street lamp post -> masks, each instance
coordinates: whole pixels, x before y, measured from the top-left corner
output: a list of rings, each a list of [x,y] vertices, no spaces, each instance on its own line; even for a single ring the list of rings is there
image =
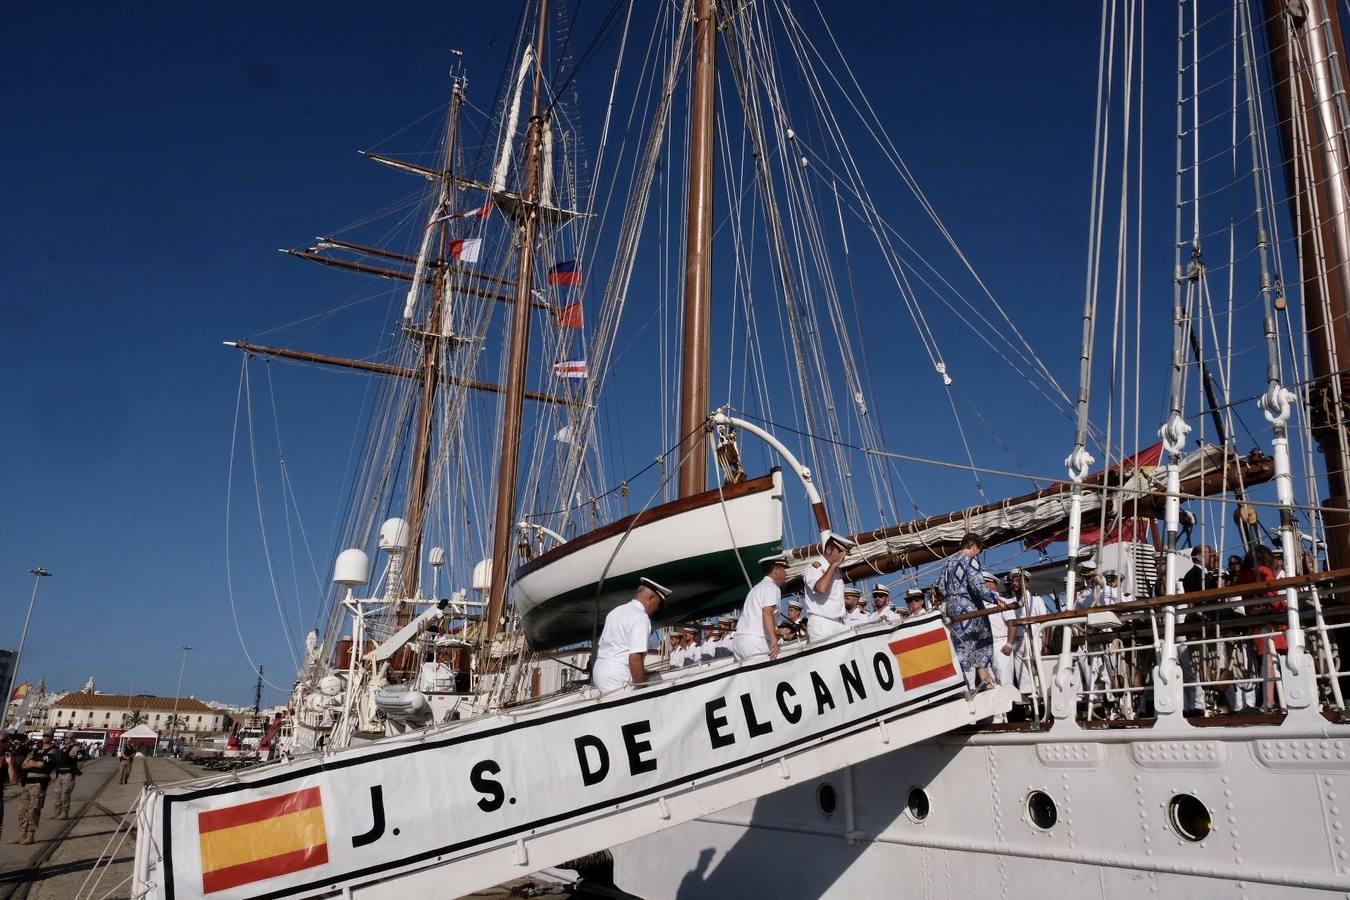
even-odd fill
[[[9,677],[5,695],[3,712],[0,712],[0,732],[8,725],[8,720],[10,704],[25,642],[39,587],[43,578],[53,574],[44,568],[38,567],[28,571],[36,577],[18,647],[15,653],[13,667]]]
[[[170,749],[171,753],[173,749],[173,743],[178,723],[178,715],[179,701],[181,693],[181,684],[185,668],[187,653],[193,649],[190,644],[186,644],[181,647],[183,653],[180,665],[180,670],[175,691],[175,697],[173,711],[170,721]]]

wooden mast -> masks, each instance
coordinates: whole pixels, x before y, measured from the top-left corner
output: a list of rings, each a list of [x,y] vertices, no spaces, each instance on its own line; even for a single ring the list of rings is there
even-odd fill
[[[707,442],[702,425],[708,415],[708,398],[714,186],[716,41],[715,0],[697,0],[695,21],[693,87],[690,111],[690,166],[684,291],[683,346],[679,430],[680,438],[679,496],[686,497],[706,490]]]
[[[496,500],[490,586],[485,638],[490,641],[501,628],[515,525],[515,513],[523,413],[524,389],[528,356],[532,283],[539,214],[540,159],[544,119],[540,114],[543,56],[548,0],[540,0],[531,116],[526,136],[526,166],[517,237],[519,252],[509,353],[501,454]]]
[[[1347,458],[1346,424],[1350,414],[1345,398],[1350,391],[1350,324],[1346,318],[1350,289],[1350,187],[1346,167],[1350,162],[1344,97],[1350,78],[1346,64],[1344,39],[1335,3],[1318,0],[1264,0],[1264,13],[1284,147],[1284,166],[1292,199],[1301,255],[1302,291],[1312,363],[1312,382],[1307,392],[1312,430],[1324,458],[1330,496],[1323,500],[1327,536],[1327,564],[1332,570],[1350,566],[1350,476],[1344,462]]]
[[[433,300],[421,338],[422,343],[421,388],[414,447],[411,463],[406,519],[408,523],[410,539],[403,566],[403,598],[414,598],[419,590],[420,552],[435,425],[435,402],[441,374],[441,356],[446,336],[441,323],[448,283],[446,267],[438,266],[433,281]],[[453,176],[454,150],[458,121],[462,100],[461,82],[457,79],[454,85],[448,129],[444,177],[448,185]],[[443,216],[448,210],[440,209],[437,214],[442,220],[437,258],[444,261],[449,238]],[[400,602],[398,620],[401,627],[411,615],[404,603]],[[441,195],[447,199],[453,193],[445,189]]]

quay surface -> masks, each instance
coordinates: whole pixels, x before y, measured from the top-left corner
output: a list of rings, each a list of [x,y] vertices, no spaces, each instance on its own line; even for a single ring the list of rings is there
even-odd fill
[[[167,784],[211,773],[198,767],[169,757],[137,757],[128,784],[118,784],[118,761],[110,755],[88,762],[76,783],[71,804],[71,817],[66,820],[54,820],[54,798],[49,791],[34,845],[19,845],[11,842],[19,835],[19,788],[11,785],[5,787],[3,824],[0,828],[0,900],[128,900],[135,834],[119,828],[146,783]],[[112,865],[94,870],[99,858],[112,854]]]

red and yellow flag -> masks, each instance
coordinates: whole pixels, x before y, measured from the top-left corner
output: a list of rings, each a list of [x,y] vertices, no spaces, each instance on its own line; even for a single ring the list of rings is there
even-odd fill
[[[329,861],[320,790],[317,786],[271,798],[199,813],[198,826],[203,879],[203,893],[211,893],[325,864]]]
[[[924,632],[889,643],[889,647],[896,659],[900,670],[903,689],[909,690],[931,684],[957,675],[947,634],[943,628],[934,628]]]

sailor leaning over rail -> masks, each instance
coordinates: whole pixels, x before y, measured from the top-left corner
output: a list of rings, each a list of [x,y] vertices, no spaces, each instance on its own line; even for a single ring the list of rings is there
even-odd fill
[[[645,658],[649,648],[651,632],[651,616],[671,593],[669,589],[646,577],[642,577],[633,600],[610,611],[606,617],[603,630],[596,646],[592,682],[602,692],[614,691],[632,684],[642,684],[646,682]]]
[[[759,562],[763,575],[762,579],[749,590],[732,639],[732,651],[739,660],[756,655],[766,655],[773,660],[779,653],[779,641],[776,626],[776,618],[781,598],[781,588],[787,577],[787,559],[782,554],[761,558]]]
[[[950,618],[997,605],[999,601],[981,577],[978,557],[983,547],[977,535],[967,534],[962,540],[959,551],[945,561],[937,582],[938,591],[942,596],[946,615]],[[949,627],[969,688],[989,689],[995,687],[991,671],[992,657],[992,637],[990,624],[987,616],[979,616],[954,623]]]
[[[804,575],[804,591],[809,613],[807,624],[809,639],[814,641],[828,638],[848,630],[843,621],[845,615],[843,575],[838,571],[849,549],[856,545],[846,537],[831,532],[823,539],[823,554],[808,561]]]

